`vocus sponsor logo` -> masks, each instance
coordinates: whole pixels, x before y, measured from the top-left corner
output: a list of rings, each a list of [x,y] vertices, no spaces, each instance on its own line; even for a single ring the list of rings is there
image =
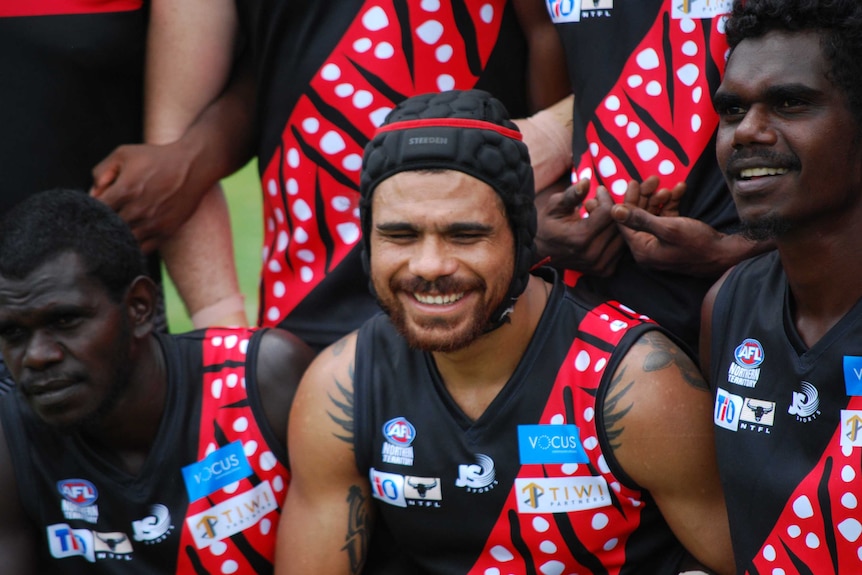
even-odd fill
[[[578,427],[574,425],[518,425],[518,434],[520,461],[522,464],[579,463],[585,463],[589,461],[581,441]]]
[[[251,475],[253,471],[243,450],[242,442],[237,440],[213,452],[202,460],[184,467],[182,471],[190,501],[195,501],[217,490]]]
[[[848,396],[862,396],[862,357],[858,356],[844,356],[843,361],[843,369],[846,392]]]

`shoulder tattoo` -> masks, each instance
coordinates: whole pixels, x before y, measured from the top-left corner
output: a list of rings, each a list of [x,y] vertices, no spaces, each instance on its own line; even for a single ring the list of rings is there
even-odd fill
[[[625,395],[631,388],[634,382],[630,381],[623,383],[626,369],[622,368],[616,376],[610,382],[602,409],[605,435],[609,444],[614,450],[620,446],[620,436],[624,429],[622,420],[632,407],[632,401],[625,401]]]
[[[334,409],[328,412],[329,417],[343,430],[344,434],[334,434],[337,438],[353,446],[354,436],[354,394],[335,377],[335,384],[339,392],[338,397],[334,397],[332,394],[328,395]],[[353,376],[353,365],[351,364],[349,368],[349,376],[352,382]]]
[[[677,368],[683,378],[690,386],[707,391],[708,387],[703,377],[690,357],[666,337],[660,336],[655,332],[648,332],[639,340],[637,345],[645,345],[650,347],[643,364],[643,370],[647,372],[658,371],[673,366]]]
[[[370,532],[369,519],[365,505],[366,501],[359,486],[353,484],[349,490],[347,501],[349,505],[348,524],[345,539],[345,545],[341,548],[348,553],[351,569],[354,574],[360,573],[366,561],[366,556]]]

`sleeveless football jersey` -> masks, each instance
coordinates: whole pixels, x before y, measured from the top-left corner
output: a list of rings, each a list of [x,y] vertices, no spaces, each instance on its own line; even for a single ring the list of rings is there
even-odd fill
[[[511,378],[477,421],[467,419],[445,389],[430,354],[409,349],[385,316],[380,314],[361,328],[357,342],[355,372],[355,448],[358,468],[369,476],[379,527],[391,537],[391,550],[403,552],[414,564],[416,573],[522,574],[549,573],[653,574],[674,573],[683,552],[650,496],[633,483],[617,464],[604,432],[603,409],[609,378],[633,342],[647,330],[661,329],[615,303],[594,303],[557,281],[534,337]]]
[[[4,427],[24,508],[41,536],[39,543],[39,573],[133,575],[227,573],[271,573],[279,511],[289,481],[283,444],[266,422],[257,388],[254,368],[262,332],[242,329],[215,329],[159,338],[168,365],[168,388],[165,411],[152,449],[139,474],[134,477],[112,465],[73,434],[42,425],[16,394],[8,394],[0,403]]]
[[[600,184],[606,187],[614,198],[622,199],[628,181],[659,175],[662,187],[670,188],[685,180],[688,189],[680,206],[680,215],[702,220],[723,231],[736,222],[736,211],[716,163],[713,136],[719,120],[711,105],[711,95],[719,85],[726,63],[727,44],[723,24],[732,0],[691,1],[673,0],[548,0],[548,9],[564,43],[572,89],[576,95],[573,123],[573,179],[591,178],[591,195]],[[594,290],[646,314],[697,349],[700,302],[716,278],[700,278],[640,268],[627,250],[612,277],[582,277]],[[566,282],[574,282],[577,274],[569,273]]]
[[[526,45],[510,4],[505,0],[339,0],[334,2],[249,0],[238,4],[258,67],[260,136],[258,155],[264,202],[264,241],[259,323],[284,327],[314,346],[325,346],[354,329],[379,310],[368,289],[366,276],[361,265],[358,185],[363,148],[388,112],[403,99],[421,93],[451,89],[483,88],[502,100],[514,118],[526,113]]]
[[[742,263],[728,276],[715,301],[712,324],[711,380],[715,393],[714,417],[719,465],[726,497],[738,572],[764,575],[778,573],[828,575],[862,573],[862,525],[857,502],[862,498],[862,304],[858,303],[811,348],[807,348],[797,333],[788,309],[788,285],[776,252]]]

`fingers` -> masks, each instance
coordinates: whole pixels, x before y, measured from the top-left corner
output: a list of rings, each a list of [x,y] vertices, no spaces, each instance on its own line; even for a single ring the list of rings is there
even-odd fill
[[[551,202],[553,206],[550,210],[549,214],[556,217],[562,217],[574,215],[588,193],[590,183],[588,179],[582,179],[578,182],[570,186],[563,191],[553,195]]]
[[[111,155],[92,169],[93,180],[93,184],[90,190],[90,195],[99,199],[105,201],[103,197],[105,192],[111,184],[115,182],[120,173],[120,163]]]

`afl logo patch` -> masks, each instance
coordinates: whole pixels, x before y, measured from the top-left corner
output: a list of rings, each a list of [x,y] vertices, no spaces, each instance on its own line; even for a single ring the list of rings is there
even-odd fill
[[[387,442],[400,447],[409,447],[415,439],[416,433],[414,426],[404,417],[398,417],[388,421],[383,425],[382,432]]]
[[[59,492],[66,500],[79,506],[86,506],[94,504],[98,498],[98,492],[95,486],[90,481],[82,479],[69,479],[57,482],[57,487]]]
[[[740,345],[736,347],[734,354],[735,360],[739,365],[748,368],[755,368],[761,365],[764,359],[764,352],[759,340],[749,338],[744,340]]]

